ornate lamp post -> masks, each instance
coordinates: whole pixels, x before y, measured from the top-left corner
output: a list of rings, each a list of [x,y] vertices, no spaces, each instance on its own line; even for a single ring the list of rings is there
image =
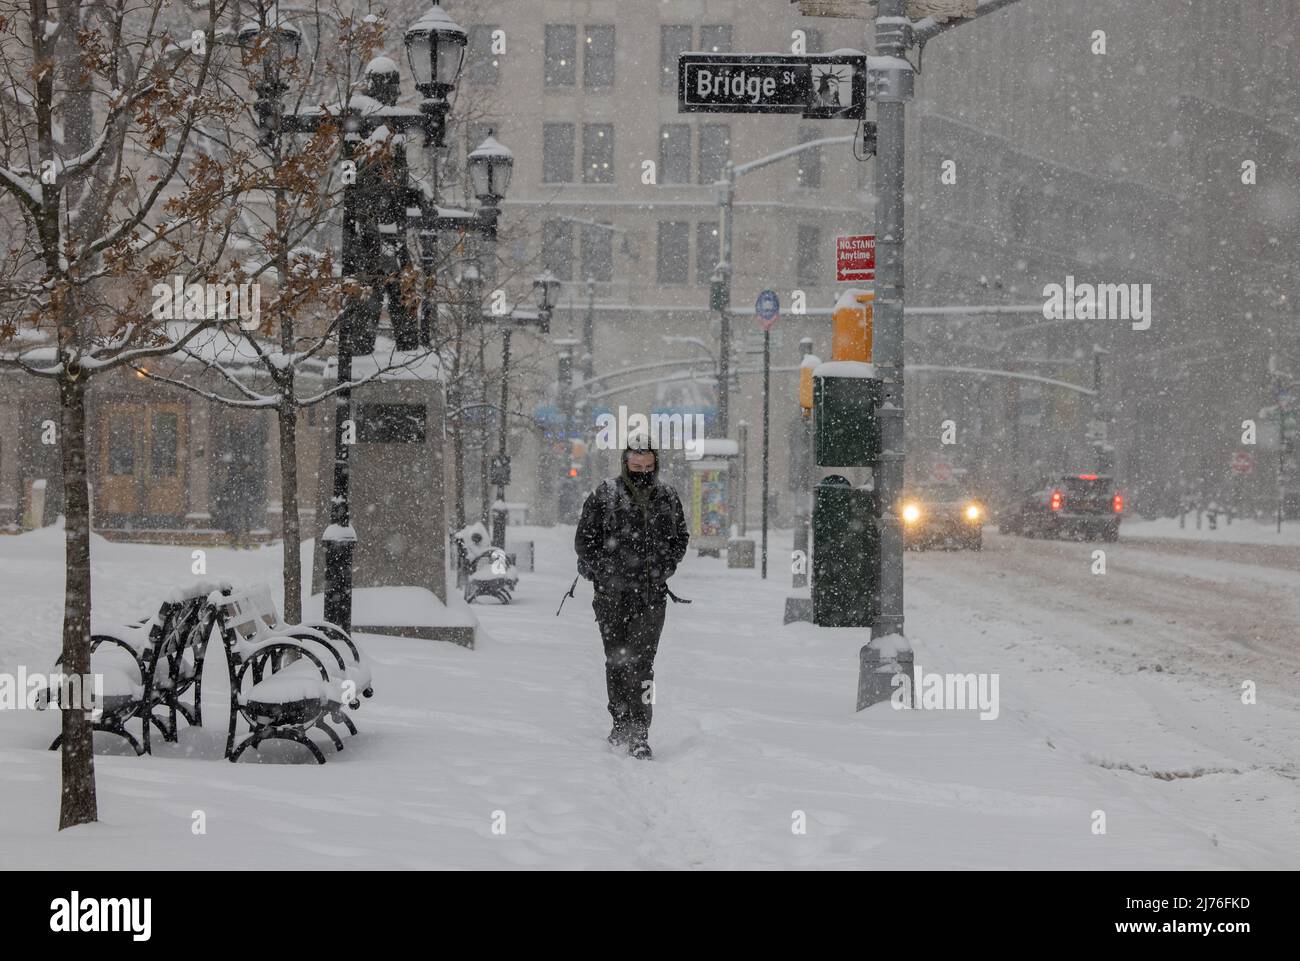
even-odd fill
[[[558,302],[561,282],[549,270],[533,280],[533,288],[539,299],[539,309],[535,311],[515,309],[501,318],[486,314],[486,318],[503,324],[503,349],[501,373],[501,396],[499,416],[499,453],[492,463],[492,481],[496,486],[496,499],[492,514],[492,544],[504,549],[508,512],[504,503],[506,485],[509,481],[510,459],[507,451],[508,429],[508,398],[511,340],[514,327],[535,325],[541,333],[548,333],[553,309]]]
[[[313,132],[326,125],[341,122],[343,129],[342,159],[350,161],[355,145],[383,126],[396,135],[417,129],[424,133],[426,146],[442,144],[446,122],[464,58],[467,35],[434,0],[431,9],[407,30],[404,39],[418,88],[425,98],[418,113],[393,105],[397,95],[393,74],[385,57],[373,61],[367,79],[382,92],[382,100],[348,98],[331,109],[284,113],[280,100],[288,89],[279,75],[282,65],[296,56],[302,33],[282,18],[276,6],[267,7],[258,20],[246,23],[236,35],[247,54],[262,53],[263,78],[253,85],[258,97],[255,106],[262,142],[278,151],[279,137],[285,134]],[[350,521],[347,425],[351,418],[351,365],[356,322],[365,305],[351,302],[345,310],[339,333],[335,419],[335,456],[329,527],[322,534],[325,557],[325,619],[349,631],[352,627],[352,566],[356,537]],[[361,234],[359,215],[361,202],[353,183],[344,185],[341,271],[345,277],[355,277],[372,258],[380,238]]]

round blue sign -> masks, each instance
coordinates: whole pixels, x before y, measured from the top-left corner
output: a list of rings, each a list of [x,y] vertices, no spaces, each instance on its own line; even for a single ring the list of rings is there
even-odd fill
[[[779,314],[780,304],[778,296],[773,290],[765,290],[757,298],[755,310],[758,317],[766,322],[772,322]]]

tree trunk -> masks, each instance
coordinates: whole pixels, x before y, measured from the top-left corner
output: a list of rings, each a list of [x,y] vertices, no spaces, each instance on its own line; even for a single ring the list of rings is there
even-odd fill
[[[300,624],[302,619],[301,573],[301,537],[299,511],[297,465],[297,406],[283,401],[278,408],[280,474],[281,478],[284,612],[285,621],[290,624]]]
[[[64,485],[66,570],[65,607],[62,634],[63,670],[67,675],[90,676],[90,636],[91,574],[89,548],[90,523],[86,447],[85,378],[65,376],[60,379],[62,472]],[[62,741],[61,770],[60,829],[97,821],[97,805],[93,755],[93,731],[86,712],[61,699]]]

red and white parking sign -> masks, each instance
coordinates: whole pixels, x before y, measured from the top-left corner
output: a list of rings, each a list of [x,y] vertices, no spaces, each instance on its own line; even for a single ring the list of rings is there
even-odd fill
[[[856,235],[854,236],[838,236],[836,243],[836,282],[875,281],[875,235]]]

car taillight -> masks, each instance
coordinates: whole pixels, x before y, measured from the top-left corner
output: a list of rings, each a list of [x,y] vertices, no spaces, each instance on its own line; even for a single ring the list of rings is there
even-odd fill
[[[1063,506],[1063,498],[1062,493],[1058,490],[1054,490],[1051,495],[1050,504],[1050,509],[1054,511],[1060,511]]]
[[[1113,496],[1113,509],[1114,513],[1122,513],[1124,504],[1122,495],[1117,492]]]

